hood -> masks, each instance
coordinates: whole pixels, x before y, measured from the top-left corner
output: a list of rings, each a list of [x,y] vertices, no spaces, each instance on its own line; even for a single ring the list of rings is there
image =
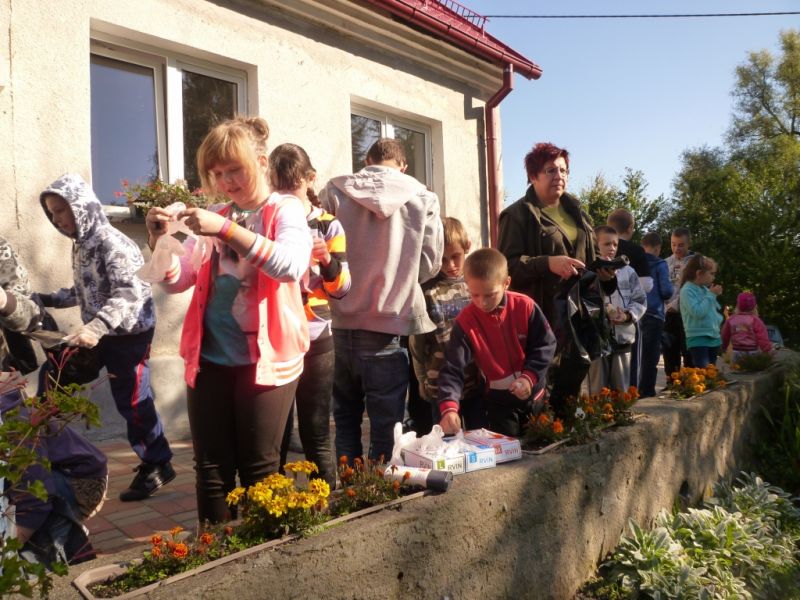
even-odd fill
[[[354,201],[382,218],[389,218],[401,207],[414,197],[427,193],[427,188],[414,178],[401,172],[394,168],[382,166],[368,166],[354,174],[332,178],[331,182],[334,186]]]
[[[53,194],[60,196],[67,201],[72,211],[75,220],[77,232],[75,238],[79,243],[90,238],[92,233],[97,227],[108,224],[108,220],[103,212],[102,205],[91,188],[79,174],[63,174],[40,194],[40,203],[49,220],[53,222],[52,215],[48,210],[44,200],[46,195]]]

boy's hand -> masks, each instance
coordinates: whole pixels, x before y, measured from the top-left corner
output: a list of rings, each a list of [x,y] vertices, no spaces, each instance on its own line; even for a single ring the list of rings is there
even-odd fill
[[[76,333],[66,337],[64,341],[71,346],[76,346],[88,348],[92,348],[97,345],[101,337],[108,333],[108,329],[103,322],[98,319],[94,319],[81,327]]]
[[[440,425],[445,434],[450,435],[457,434],[461,429],[461,421],[459,415],[455,412],[448,412],[441,418]]]
[[[191,208],[181,212],[176,216],[179,220],[185,218],[185,224],[195,235],[212,236],[218,235],[226,220],[223,216],[214,212],[199,208]]]
[[[519,377],[510,385],[509,390],[514,396],[521,400],[527,400],[531,395],[532,391],[532,387],[527,377]]]

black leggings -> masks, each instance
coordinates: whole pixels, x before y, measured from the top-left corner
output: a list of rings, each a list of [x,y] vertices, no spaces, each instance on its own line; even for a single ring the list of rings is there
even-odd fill
[[[312,341],[304,359],[304,370],[299,379],[295,397],[298,420],[298,429],[306,459],[315,462],[319,469],[318,477],[326,480],[333,490],[336,483],[336,467],[331,446],[330,431],[331,401],[334,367],[334,350],[332,336]],[[290,410],[281,449],[281,465],[285,464],[293,426],[293,414]]]
[[[203,362],[197,376],[195,388],[187,389],[187,405],[194,452],[198,517],[200,522],[220,523],[232,517],[225,501],[227,493],[236,487],[236,474],[242,487],[248,487],[279,469],[280,448],[284,429],[297,385],[297,381],[281,386],[263,386],[255,384],[255,365],[228,367]]]

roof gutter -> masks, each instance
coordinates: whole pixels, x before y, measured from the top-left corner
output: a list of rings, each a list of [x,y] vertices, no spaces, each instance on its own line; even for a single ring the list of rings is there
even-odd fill
[[[483,35],[470,35],[460,30],[444,20],[419,8],[411,0],[364,0],[368,3],[382,8],[398,16],[402,17],[427,30],[442,36],[462,48],[492,62],[512,65],[518,73],[529,79],[537,79],[541,77],[542,71],[540,67],[514,52],[510,48],[506,51],[492,46],[482,39]]]
[[[509,63],[505,67],[503,73],[503,82],[501,88],[484,104],[484,115],[486,135],[486,149],[488,196],[489,224],[490,247],[497,247],[499,224],[499,215],[503,208],[503,201],[500,183],[501,166],[499,141],[497,133],[499,129],[498,122],[499,111],[497,109],[500,103],[513,89],[513,79],[514,69],[513,64]]]

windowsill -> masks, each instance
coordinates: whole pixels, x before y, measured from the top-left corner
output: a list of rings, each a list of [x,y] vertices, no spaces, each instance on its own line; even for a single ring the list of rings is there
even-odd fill
[[[103,211],[111,224],[132,223],[144,223],[144,218],[136,215],[135,209],[129,206],[107,205],[103,205]]]

